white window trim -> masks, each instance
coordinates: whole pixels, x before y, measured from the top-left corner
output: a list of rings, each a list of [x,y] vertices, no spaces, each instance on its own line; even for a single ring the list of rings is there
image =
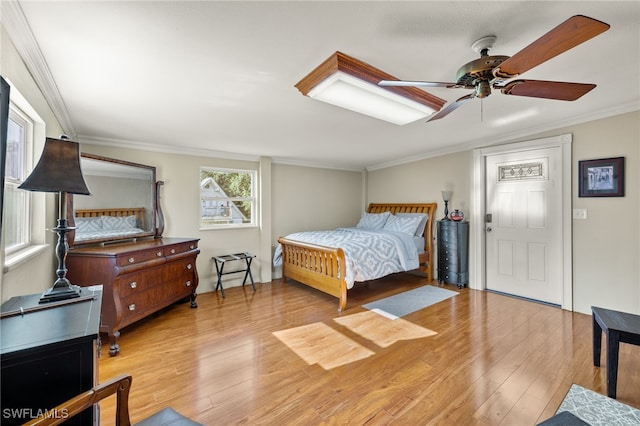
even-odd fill
[[[22,166],[26,173],[21,179],[26,179],[33,167],[34,126],[35,126],[34,120],[27,114],[22,111],[14,102],[10,102],[9,115],[10,119],[23,127],[24,131],[24,140],[30,142],[25,143],[24,150],[24,154]],[[32,245],[33,237],[32,226],[33,228],[33,216],[31,212],[33,209],[32,194],[28,193],[26,200],[26,211],[29,215],[25,228],[24,243],[16,246],[9,250],[5,249],[5,256],[9,257],[13,254],[18,253],[28,248]],[[14,181],[13,185],[17,184]]]
[[[46,249],[50,249],[51,244],[46,244],[47,234],[51,234],[46,223],[46,216],[45,212],[47,204],[46,199],[47,195],[44,193],[32,193],[30,199],[30,244],[9,254],[5,252],[3,240],[1,248],[4,262],[3,267],[3,272],[5,273],[14,269],[25,263],[44,252]],[[32,128],[31,128],[33,144],[28,149],[27,155],[32,159],[32,163],[28,166],[29,174],[36,162],[34,156],[34,152],[39,151],[38,148],[44,146],[44,142],[46,135],[46,126],[44,121],[35,110],[10,81],[7,82],[11,85],[10,100],[10,109],[15,108],[30,119],[32,123]],[[38,140],[42,140],[42,144],[38,144]]]
[[[242,223],[220,224],[205,226],[202,225],[202,215],[201,213],[202,193],[200,189],[198,200],[199,205],[198,210],[199,231],[211,231],[237,229],[254,229],[259,227],[259,196],[259,172],[254,169],[229,168],[210,166],[201,166],[199,172],[199,183],[203,171],[209,170],[223,172],[232,172],[253,174],[252,183],[252,219],[251,223]],[[227,197],[226,200],[242,200],[242,198],[234,197]]]
[[[42,253],[49,250],[50,246],[49,244],[40,244],[36,245],[32,244],[27,247],[6,256],[3,270],[5,274],[6,273],[17,268],[22,264],[28,261]]]

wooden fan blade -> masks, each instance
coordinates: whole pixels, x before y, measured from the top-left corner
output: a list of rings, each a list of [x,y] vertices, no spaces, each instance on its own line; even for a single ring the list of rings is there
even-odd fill
[[[609,24],[581,15],[576,15],[565,21],[499,65],[492,71],[495,77],[506,79],[514,77],[560,54],[569,50],[609,29]]]
[[[594,84],[589,84],[549,81],[536,80],[514,80],[500,89],[503,94],[521,96],[541,98],[559,100],[572,101],[576,100],[597,86]]]
[[[444,87],[449,88],[456,87],[456,83],[440,82],[416,81],[390,80],[383,80],[378,83],[379,86],[395,87],[402,86],[431,87]]]
[[[460,98],[439,111],[435,114],[430,117],[427,121],[428,122],[440,119],[446,116],[461,106],[466,102],[471,99],[475,98],[476,96],[475,92]]]

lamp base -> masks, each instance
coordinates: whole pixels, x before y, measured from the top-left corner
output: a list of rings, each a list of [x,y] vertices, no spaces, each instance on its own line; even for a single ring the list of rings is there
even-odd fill
[[[49,289],[44,292],[39,300],[40,304],[70,299],[80,297],[81,287],[77,285],[71,285],[66,286],[55,286]]]
[[[440,220],[443,221],[450,221],[448,207],[448,200],[445,200],[445,202],[444,217]]]

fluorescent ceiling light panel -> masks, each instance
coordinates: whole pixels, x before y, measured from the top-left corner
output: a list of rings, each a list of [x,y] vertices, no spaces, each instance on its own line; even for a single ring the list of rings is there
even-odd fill
[[[428,116],[435,112],[433,108],[419,103],[351,76],[345,73],[338,71],[316,86],[308,93],[309,97],[360,113],[400,125],[407,124]]]
[[[365,63],[337,52],[295,85],[302,94],[340,107],[400,125],[410,123],[425,117],[442,108],[446,101],[415,87],[381,87],[376,84],[381,80],[396,80],[396,78]]]

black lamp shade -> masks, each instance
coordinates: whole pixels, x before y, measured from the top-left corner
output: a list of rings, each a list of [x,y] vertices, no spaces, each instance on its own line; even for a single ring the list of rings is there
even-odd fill
[[[37,165],[32,172],[27,178],[19,187],[21,189],[40,192],[65,192],[73,194],[91,195],[81,171],[79,145],[78,143],[67,140],[47,138],[45,142],[45,147]]]

